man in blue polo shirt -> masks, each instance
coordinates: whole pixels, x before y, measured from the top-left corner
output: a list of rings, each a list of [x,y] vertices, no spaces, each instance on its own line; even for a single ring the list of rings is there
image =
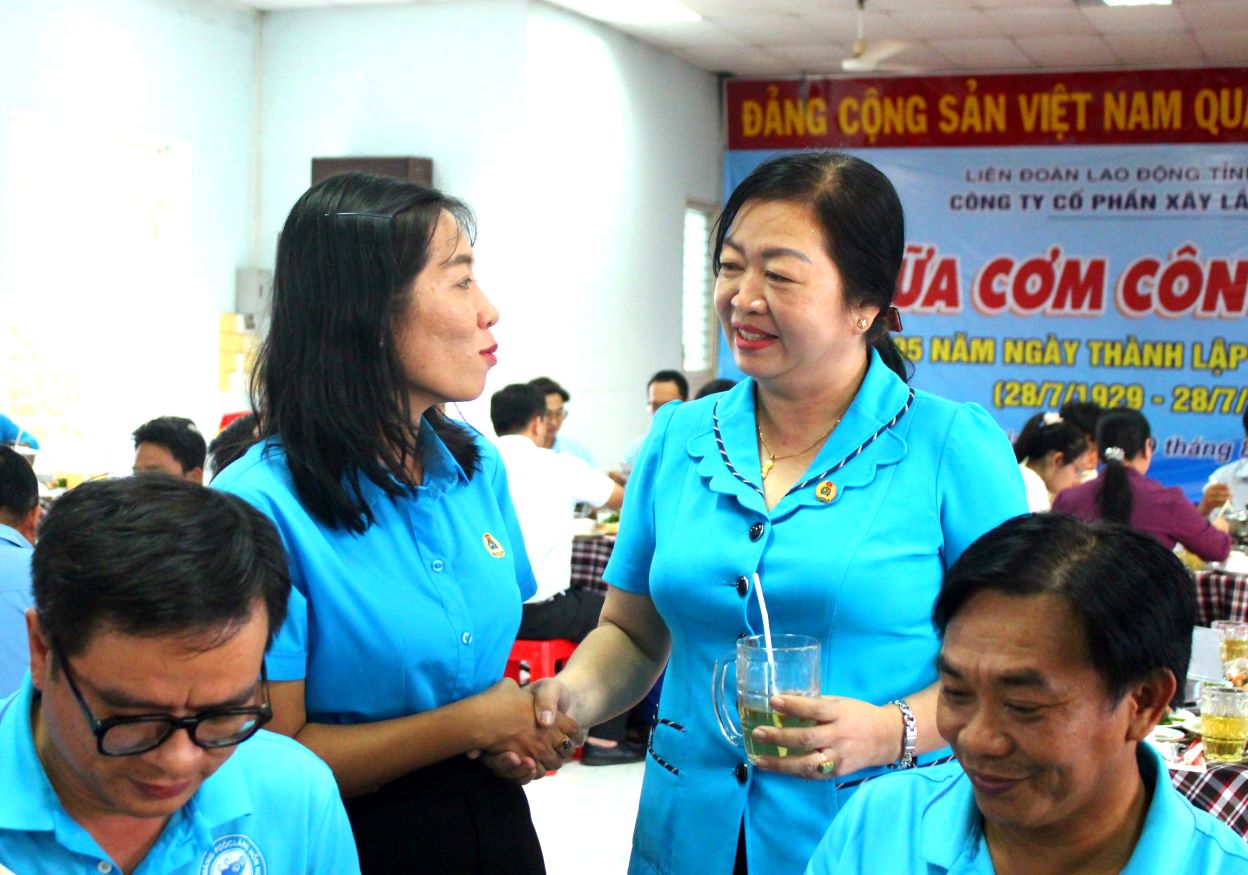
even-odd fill
[[[280,539],[270,523],[242,500],[171,478],[129,478],[84,484],[61,498],[45,519],[33,561],[34,608],[26,614],[31,666],[17,693],[0,702],[0,866],[24,875],[118,872],[136,875],[279,875],[359,873],[358,859],[338,790],[329,769],[303,746],[260,729],[272,716],[263,664],[264,651],[285,614],[290,585]]]
[[[932,616],[942,640],[937,725],[959,762],[880,778],[862,789],[832,824],[811,861],[806,875],[876,873],[1077,875],[1087,873],[1228,875],[1248,871],[1248,847],[1228,826],[1195,807],[1172,787],[1166,765],[1151,745],[1142,742],[1166,710],[1187,670],[1196,607],[1190,581],[1180,561],[1149,536],[1112,524],[1089,525],[1061,515],[1042,514],[1011,519],[974,542],[947,573]]]

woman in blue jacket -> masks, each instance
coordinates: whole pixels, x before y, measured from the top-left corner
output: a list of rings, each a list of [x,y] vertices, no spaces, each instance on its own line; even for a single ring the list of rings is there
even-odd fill
[[[949,756],[934,726],[937,639],[929,617],[943,572],[977,536],[1027,509],[1021,478],[1006,436],[981,408],[943,400],[908,387],[906,364],[889,336],[901,320],[890,306],[904,248],[904,216],[893,186],[874,166],[848,155],[814,152],[774,158],[760,166],[732,194],[714,232],[715,304],[738,365],[750,377],[726,393],[659,411],[631,480],[618,541],[604,577],[612,586],[599,628],[580,646],[564,673],[538,687],[539,719],[563,710],[586,726],[630,706],[668,663],[658,720],[652,734],[630,870],[635,873],[800,873],[824,831],[854,788],[897,767],[922,766]],[[743,635],[763,632],[754,575],[761,579],[773,631],[811,635],[822,643],[822,698],[773,701],[781,710],[814,722],[808,729],[758,728],[756,739],[809,752],[751,763],[719,733],[710,701],[712,666]]]
[[[480,750],[519,748],[531,775],[542,764],[556,766],[572,723],[537,730],[531,697],[509,680],[500,680],[520,619],[522,601],[536,589],[498,455],[487,440],[441,413],[441,404],[478,397],[498,351],[491,330],[499,316],[473,277],[472,217],[464,204],[424,185],[352,173],[318,183],[295,204],[279,239],[271,324],[257,367],[258,413],[263,439],[212,483],[241,496],[272,518],[289,553],[293,588],[288,617],[267,658],[274,718],[270,728],[293,736],[331,765],[342,791],[365,873],[537,874],[545,870],[523,790],[463,755]]]

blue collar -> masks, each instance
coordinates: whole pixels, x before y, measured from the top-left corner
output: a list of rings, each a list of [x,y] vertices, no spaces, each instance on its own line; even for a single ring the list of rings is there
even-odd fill
[[[0,541],[8,544],[14,547],[26,550],[33,550],[33,545],[19,532],[15,529],[7,525],[0,524]]]
[[[1171,786],[1167,768],[1159,753],[1147,742],[1137,744],[1136,760],[1150,797],[1141,835],[1121,875],[1143,875],[1154,872],[1183,871],[1186,850],[1196,825],[1196,815],[1189,803]],[[922,859],[933,866],[948,870],[961,858],[972,859],[982,848],[982,818],[976,806],[970,780],[962,773],[956,780],[926,803],[920,827],[919,850]]]
[[[800,507],[835,506],[836,502],[824,503],[817,498],[815,483],[787,495],[769,512],[755,486],[761,485],[755,410],[755,380],[747,378],[717,398],[717,406],[706,407],[706,430],[699,430],[688,440],[687,449],[712,490],[736,496],[742,505],[776,519]],[[871,350],[866,377],[842,420],[803,475],[811,478],[847,457],[893,419],[906,404],[910,394],[909,386],[884,364],[875,351]],[[886,429],[868,448],[829,478],[839,492],[871,482],[879,466],[895,463],[905,455],[904,419],[897,427]],[[741,482],[725,467],[714,433],[711,411],[716,410],[724,451],[731,465],[754,487]]]
[[[98,849],[84,845],[86,832],[72,820],[61,804],[36,753],[30,715],[36,692],[28,671],[19,689],[6,700],[0,700],[0,787],[22,788],[20,792],[0,793],[0,830],[35,832],[56,832],[58,842],[68,848],[90,854],[99,854]],[[263,764],[246,765],[238,756],[245,748],[245,742],[200,788],[184,807],[171,818],[162,835],[169,835],[173,830],[190,828],[200,846],[211,845],[212,828],[253,813],[253,804],[245,781],[231,779],[231,773],[243,768],[263,768]]]

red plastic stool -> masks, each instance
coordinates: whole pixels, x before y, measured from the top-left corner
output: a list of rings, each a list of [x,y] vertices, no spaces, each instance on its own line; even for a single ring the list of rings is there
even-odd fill
[[[528,667],[529,682],[553,676],[568,660],[577,646],[575,642],[564,639],[551,640],[517,640],[511,648],[504,675],[520,683],[521,662],[527,663]]]
[[[516,640],[510,652],[504,675],[520,683],[521,662],[528,664],[528,682],[553,676],[568,660],[577,646],[574,641],[563,639],[551,640]],[[583,749],[579,747],[574,751],[574,758],[579,760]],[[554,771],[547,771],[549,777],[558,773]]]

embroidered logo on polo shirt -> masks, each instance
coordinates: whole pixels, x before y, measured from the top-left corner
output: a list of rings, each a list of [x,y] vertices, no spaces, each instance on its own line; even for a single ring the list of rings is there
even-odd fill
[[[199,875],[267,875],[267,866],[263,856],[255,842],[247,835],[235,834],[219,837],[204,857],[199,870]]]
[[[490,555],[496,558],[501,558],[505,556],[505,550],[499,541],[491,534],[487,532],[483,534],[483,544]]]

